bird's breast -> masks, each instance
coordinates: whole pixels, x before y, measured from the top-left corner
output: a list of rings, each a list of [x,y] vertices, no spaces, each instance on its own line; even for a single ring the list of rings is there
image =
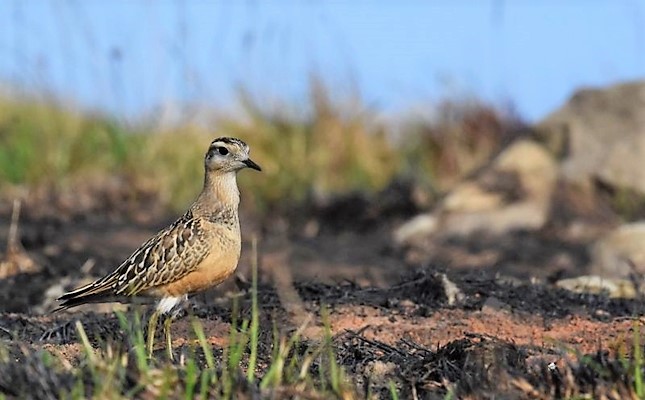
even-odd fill
[[[241,239],[239,233],[229,232],[231,234],[221,234],[213,236],[209,253],[199,264],[195,270],[177,281],[167,285],[162,290],[170,296],[178,296],[208,289],[219,284],[233,274],[237,267],[239,261],[241,250]]]

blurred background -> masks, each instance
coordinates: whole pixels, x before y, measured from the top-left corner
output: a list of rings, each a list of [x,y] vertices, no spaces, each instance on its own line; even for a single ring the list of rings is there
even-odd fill
[[[396,177],[411,177],[440,192],[489,158],[513,129],[542,120],[580,87],[604,85],[642,76],[645,71],[644,5],[641,1],[510,2],[501,0],[475,2],[421,1],[386,2],[288,1],[278,3],[180,0],[174,1],[95,1],[29,2],[5,1],[0,12],[0,185],[66,185],[106,171],[157,193],[163,203],[182,209],[200,186],[201,154],[212,136],[237,135],[250,143],[257,159],[266,169],[266,177],[250,186],[252,206],[267,208],[285,198],[298,199],[353,189],[380,190]]]
[[[250,1],[160,0],[0,0],[0,396],[59,386],[57,399],[93,386],[129,396],[149,384],[156,398],[168,388],[189,393],[197,381],[193,352],[191,318],[175,334],[182,342],[181,368],[136,372],[120,349],[132,341],[112,313],[113,305],[88,305],[82,322],[93,343],[110,346],[99,358],[74,337],[80,314],[50,314],[62,294],[110,273],[139,246],[187,209],[203,185],[203,156],[212,139],[221,136],[239,137],[250,145],[252,158],[263,171],[240,171],[242,254],[235,276],[210,291],[192,296],[190,312],[202,322],[217,355],[223,388],[239,383],[244,397],[274,380],[290,391],[256,393],[303,397],[314,387],[312,398],[330,398],[325,388],[338,386],[343,371],[372,398],[402,397],[477,398],[477,394],[525,390],[523,397],[555,397],[598,398],[607,393],[644,398],[637,316],[643,315],[645,260],[645,0],[456,0]],[[262,334],[256,379],[232,371],[246,354],[245,336],[234,327],[251,313],[251,265],[258,266]],[[311,353],[299,336],[310,320],[312,328],[333,327],[331,343]],[[47,350],[41,358],[27,358],[26,345]],[[50,355],[60,351],[67,361],[57,370]],[[332,359],[335,350],[342,369],[313,360]],[[220,341],[231,326],[230,342]],[[282,363],[282,353],[295,357]]]

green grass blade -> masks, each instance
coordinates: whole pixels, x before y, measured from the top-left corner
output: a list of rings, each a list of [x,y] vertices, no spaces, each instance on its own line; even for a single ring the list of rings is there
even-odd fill
[[[134,322],[131,326],[126,316],[122,311],[114,311],[121,327],[131,338],[134,347],[135,357],[138,369],[142,372],[147,372],[149,368],[148,360],[144,338],[143,330],[138,312],[134,312]]]
[[[645,389],[643,385],[642,366],[643,366],[642,351],[640,343],[640,323],[636,320],[634,327],[634,337],[633,341],[634,349],[634,389],[638,397],[642,400],[645,396]]]
[[[188,400],[192,400],[194,397],[195,388],[197,384],[199,377],[199,370],[196,363],[194,358],[191,357],[187,360],[185,368],[185,392],[184,397]]]
[[[211,347],[208,342],[205,335],[202,325],[198,321],[194,320],[192,323],[194,331],[196,335],[201,347],[205,357],[207,365],[209,369],[214,370],[215,368],[215,360],[212,351]]]
[[[398,400],[399,398],[399,397],[395,382],[392,379],[391,381],[390,379],[388,387],[389,386],[390,395],[392,400]]]
[[[250,332],[250,348],[249,363],[247,371],[247,379],[249,383],[253,382],[254,380],[255,369],[257,360],[257,355],[259,335],[259,315],[257,293],[258,268],[257,261],[258,256],[257,251],[257,237],[254,236],[252,240],[252,312]]]

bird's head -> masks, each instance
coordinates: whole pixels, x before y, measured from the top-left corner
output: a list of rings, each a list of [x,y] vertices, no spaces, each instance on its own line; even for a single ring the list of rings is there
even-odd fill
[[[205,162],[206,170],[212,172],[235,172],[247,167],[261,172],[261,167],[249,158],[249,146],[244,142],[236,138],[228,137],[221,137],[214,140],[210,145],[205,157]]]

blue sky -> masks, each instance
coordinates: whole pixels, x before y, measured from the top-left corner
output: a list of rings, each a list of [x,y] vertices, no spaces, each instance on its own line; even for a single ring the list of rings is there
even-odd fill
[[[100,0],[50,1],[4,0],[0,8],[0,83],[15,90],[52,93],[87,108],[97,108],[122,116],[137,117],[161,105],[197,103],[207,107],[226,108],[235,103],[237,87],[242,86],[268,103],[277,98],[296,103],[305,98],[311,73],[317,73],[340,95],[358,93],[367,104],[383,112],[394,114],[450,96],[476,96],[500,106],[512,102],[523,117],[533,122],[560,105],[577,87],[601,85],[645,77],[645,1],[548,1],[271,1],[104,1]]]

